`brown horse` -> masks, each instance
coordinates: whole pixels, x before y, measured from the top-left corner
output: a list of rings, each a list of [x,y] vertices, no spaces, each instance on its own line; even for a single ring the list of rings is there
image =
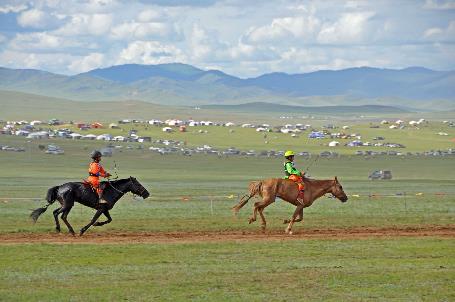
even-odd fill
[[[327,180],[315,180],[304,178],[305,189],[303,202],[296,201],[299,191],[296,183],[287,179],[275,178],[251,182],[249,186],[249,194],[245,195],[236,206],[232,207],[236,215],[239,211],[250,199],[258,194],[262,197],[262,201],[256,202],[253,209],[253,214],[249,219],[250,224],[255,221],[258,211],[262,221],[262,229],[265,230],[266,222],[263,211],[266,207],[275,201],[276,196],[296,206],[297,207],[290,220],[284,220],[284,223],[288,225],[285,233],[292,234],[292,227],[295,222],[303,221],[303,209],[312,205],[314,201],[327,193],[330,193],[342,202],[346,202],[348,199],[341,185],[338,181],[337,176],[333,179]]]

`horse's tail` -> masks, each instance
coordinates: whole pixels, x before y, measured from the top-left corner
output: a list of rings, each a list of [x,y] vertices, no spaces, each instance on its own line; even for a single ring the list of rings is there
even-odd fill
[[[262,191],[261,193],[262,185],[262,181],[254,181],[249,184],[249,194],[244,195],[240,200],[238,204],[233,207],[232,209],[234,212],[234,214],[237,214],[242,207],[246,204],[247,204],[249,200],[253,197],[258,194],[262,197]]]
[[[30,216],[33,220],[34,224],[35,223],[41,214],[45,212],[50,205],[54,203],[57,198],[57,193],[59,186],[56,186],[49,189],[46,196],[46,199],[48,203],[46,206],[33,210]]]

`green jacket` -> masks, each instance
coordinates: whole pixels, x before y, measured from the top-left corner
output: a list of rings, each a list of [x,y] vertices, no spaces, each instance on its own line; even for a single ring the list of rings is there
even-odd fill
[[[294,162],[290,161],[286,161],[284,164],[285,177],[286,179],[290,177],[289,176],[294,174],[299,176],[303,176],[302,175],[301,171],[300,171],[294,167]]]

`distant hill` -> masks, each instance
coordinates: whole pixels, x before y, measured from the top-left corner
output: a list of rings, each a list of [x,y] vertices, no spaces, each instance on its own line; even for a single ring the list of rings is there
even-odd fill
[[[258,102],[254,103],[250,103],[235,105],[204,105],[200,108],[207,109],[233,111],[246,112],[244,111],[255,112],[272,112],[289,113],[312,114],[344,114],[367,113],[383,114],[394,113],[409,113],[410,111],[404,109],[391,106],[375,105],[344,106],[296,106],[284,105],[269,103]]]
[[[253,78],[243,79],[229,75],[217,70],[203,70],[186,64],[174,63],[172,64],[148,65],[128,64],[93,70],[82,74],[71,76],[60,75],[38,70],[0,68],[0,89],[9,90],[84,101],[114,101],[134,99],[158,104],[183,105],[207,105],[211,104],[228,105],[259,102],[278,103],[286,105],[314,106],[323,105],[341,105],[345,106],[366,104],[438,110],[451,109],[455,108],[455,71],[435,71],[419,67],[414,67],[398,70],[373,68],[369,67],[353,68],[335,71],[322,71],[300,74],[272,73]]]
[[[294,96],[308,96],[317,95],[321,96],[338,95],[347,95],[359,97],[373,98],[382,97],[392,97],[423,100],[438,99],[455,99],[455,71],[446,72],[434,71],[428,69],[415,67],[398,70],[363,67],[360,68],[353,68],[336,71],[320,71],[304,74],[298,74],[292,75],[281,73],[266,74],[256,78],[246,80],[247,84],[269,89],[276,93]]]

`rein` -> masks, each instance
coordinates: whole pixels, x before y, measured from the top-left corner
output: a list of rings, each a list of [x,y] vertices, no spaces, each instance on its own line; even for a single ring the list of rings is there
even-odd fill
[[[318,154],[315,159],[311,162],[310,163],[307,167],[306,166],[305,172],[308,172],[310,167],[318,160],[320,156],[318,155],[320,154]]]
[[[126,193],[118,189],[112,185],[111,181],[108,180],[108,184],[116,191],[119,193],[124,194]]]

